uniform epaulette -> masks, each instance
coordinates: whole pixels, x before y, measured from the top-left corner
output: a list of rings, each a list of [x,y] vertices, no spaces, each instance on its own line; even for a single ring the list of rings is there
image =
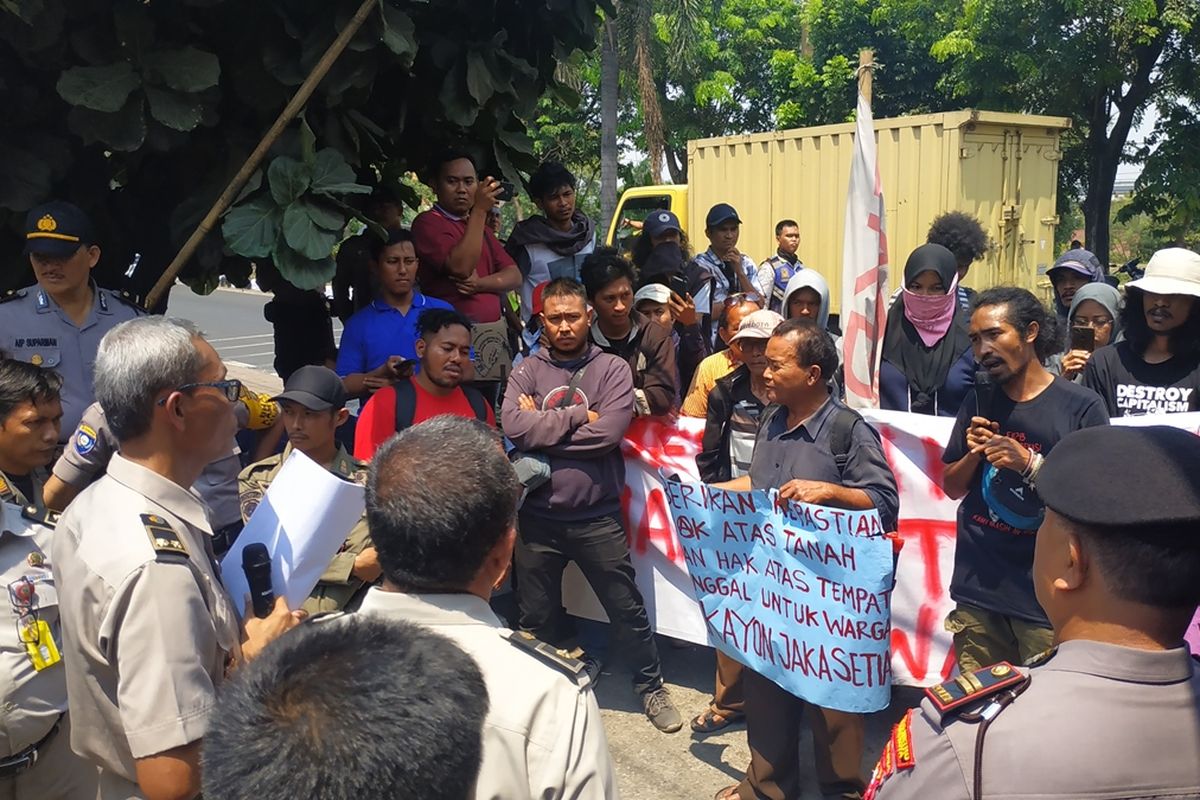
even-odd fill
[[[540,660],[566,673],[577,680],[587,681],[587,675],[584,663],[580,660],[572,657],[567,651],[553,646],[536,638],[532,634],[525,631],[511,631],[508,636],[508,640],[520,649],[532,654]]]
[[[140,519],[144,526],[157,556],[168,555],[181,555],[185,557],[191,557],[186,547],[178,535],[164,518],[153,514],[141,514]]]
[[[1028,682],[1030,678],[1007,662],[1001,662],[994,665],[969,672],[963,673],[951,680],[926,689],[926,696],[942,715],[991,696],[1011,687],[1015,687]]]
[[[27,290],[23,289],[9,289],[0,296],[0,304],[12,301],[27,296]]]
[[[22,508],[21,516],[28,520],[36,522],[50,528],[54,528],[60,516],[59,513],[46,509],[40,509],[35,505],[27,505]]]
[[[145,306],[145,298],[142,296],[127,290],[118,291],[114,290],[108,290],[108,292],[113,298],[142,312],[147,313],[148,311]]]

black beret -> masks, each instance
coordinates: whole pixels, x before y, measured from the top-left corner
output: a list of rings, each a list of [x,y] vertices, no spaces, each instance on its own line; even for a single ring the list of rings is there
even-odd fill
[[[1070,433],[1050,451],[1037,478],[1037,492],[1047,507],[1071,520],[1084,525],[1137,528],[1200,523],[1200,438],[1182,429],[1165,426],[1099,426]],[[1200,546],[1199,530],[1196,539]]]

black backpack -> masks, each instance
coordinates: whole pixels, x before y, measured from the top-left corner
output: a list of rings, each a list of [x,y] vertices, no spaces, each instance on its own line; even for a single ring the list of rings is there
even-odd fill
[[[405,379],[394,384],[396,396],[395,423],[394,427],[397,432],[401,431],[411,426],[415,415],[416,395],[410,379]],[[487,423],[489,404],[480,391],[469,385],[464,384],[459,387],[463,390],[474,412],[477,420]]]

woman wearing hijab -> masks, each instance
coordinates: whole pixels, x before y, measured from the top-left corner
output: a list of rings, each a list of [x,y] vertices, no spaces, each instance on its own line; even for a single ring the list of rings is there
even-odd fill
[[[1060,320],[1066,320],[1070,306],[1077,291],[1086,285],[1105,282],[1104,270],[1098,258],[1090,251],[1080,248],[1074,248],[1062,254],[1047,272],[1054,291],[1055,309]]]
[[[953,252],[938,244],[925,244],[912,252],[903,271],[905,283],[899,299],[889,310],[883,342],[880,388],[881,408],[942,416],[956,416],[963,400],[973,385],[975,362],[968,334],[968,313],[961,308],[957,294],[958,264]]]
[[[1075,292],[1068,313],[1068,320],[1071,328],[1091,328],[1094,332],[1094,344],[1092,350],[1070,349],[1053,363],[1046,365],[1051,372],[1078,383],[1083,369],[1095,350],[1120,340],[1120,322],[1121,296],[1118,290],[1106,283],[1089,283]]]

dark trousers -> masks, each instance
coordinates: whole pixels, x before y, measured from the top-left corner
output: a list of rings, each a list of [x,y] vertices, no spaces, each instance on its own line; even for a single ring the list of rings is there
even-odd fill
[[[790,694],[773,682],[750,669],[743,669],[742,680],[744,689],[748,744],[751,751],[751,763],[738,789],[741,800],[797,800],[801,795],[799,745],[801,724],[806,714],[813,734],[815,768],[821,792],[826,795],[855,796],[865,790],[862,768],[865,730],[863,715],[820,708]]]
[[[716,654],[717,665],[714,696],[711,704],[713,708],[725,715],[744,713],[745,707],[743,684],[743,673],[745,669],[743,665],[717,649]]]
[[[659,688],[663,682],[659,657],[643,599],[636,585],[625,532],[620,519],[614,515],[576,522],[561,522],[520,514],[520,534],[516,549],[516,589],[520,618],[520,628],[555,646],[562,646],[570,635],[562,600],[562,575],[568,563],[573,560],[585,576],[607,614],[633,672],[634,688],[641,693]]]

